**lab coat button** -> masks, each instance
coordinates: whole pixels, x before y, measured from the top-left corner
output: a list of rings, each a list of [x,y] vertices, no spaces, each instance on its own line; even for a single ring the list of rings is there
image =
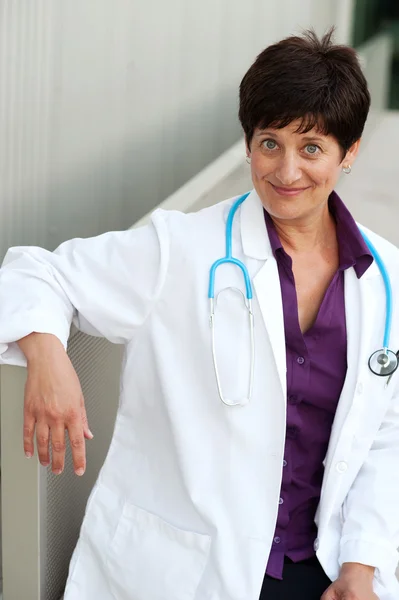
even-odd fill
[[[317,553],[317,551],[319,548],[319,540],[317,537],[314,542],[314,549]]]
[[[356,389],[357,394],[360,395],[363,393],[363,386],[362,382],[359,382]]]
[[[343,473],[344,473],[347,471],[348,467],[347,463],[345,461],[341,461],[337,463],[336,468],[337,471],[342,474]]]

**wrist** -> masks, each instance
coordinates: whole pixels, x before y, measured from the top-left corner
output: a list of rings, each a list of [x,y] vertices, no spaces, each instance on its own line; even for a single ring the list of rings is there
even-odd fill
[[[51,334],[38,333],[34,332],[16,342],[24,354],[29,364],[37,360],[43,358],[43,354],[58,352],[62,349],[63,352],[65,352],[62,342],[55,336]]]
[[[373,580],[375,572],[375,568],[369,565],[365,565],[360,563],[348,562],[343,564],[341,568],[340,576],[351,577],[353,576],[357,578],[360,577],[368,579]]]

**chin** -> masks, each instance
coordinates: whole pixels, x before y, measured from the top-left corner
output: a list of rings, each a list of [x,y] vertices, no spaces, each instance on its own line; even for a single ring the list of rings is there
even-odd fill
[[[267,190],[263,189],[261,195],[258,191],[258,194],[266,211],[272,216],[278,219],[285,220],[300,219],[310,214],[314,211],[320,209],[320,203],[316,203],[313,198],[309,198],[309,190],[305,190],[293,196],[283,196],[279,194],[268,184]]]
[[[308,212],[309,208],[308,204],[304,199],[297,196],[289,198],[272,197],[268,194],[261,197],[262,204],[267,212],[276,218],[287,219],[297,218]]]
[[[292,207],[284,209],[277,206],[273,205],[269,207],[265,207],[266,211],[274,218],[282,221],[285,220],[289,221],[298,220],[304,217],[308,214],[308,211],[304,210],[303,211],[303,207]]]

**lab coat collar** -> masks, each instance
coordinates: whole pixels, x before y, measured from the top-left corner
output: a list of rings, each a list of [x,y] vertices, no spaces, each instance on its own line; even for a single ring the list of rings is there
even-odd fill
[[[248,197],[243,203],[241,207],[241,234],[243,250],[246,255],[253,258],[264,260],[272,256],[272,251],[266,228],[264,217],[264,209],[261,201],[255,190],[252,190]]]
[[[255,259],[265,260],[272,256],[272,250],[264,220],[264,209],[261,201],[255,190],[252,190],[247,198],[243,203],[241,207],[241,235],[243,250],[244,254]],[[371,279],[379,275],[379,270],[374,260],[361,279],[367,280]]]

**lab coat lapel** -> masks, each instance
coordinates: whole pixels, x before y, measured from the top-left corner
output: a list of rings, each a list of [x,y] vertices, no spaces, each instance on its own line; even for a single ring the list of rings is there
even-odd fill
[[[273,257],[268,259],[254,278],[253,282],[262,315],[268,334],[270,342],[284,397],[286,396],[286,352],[282,301],[279,277],[276,260]]]
[[[345,305],[347,336],[347,372],[345,382],[341,393],[331,433],[328,451],[325,462],[325,472],[321,502],[321,519],[327,518],[331,512],[338,489],[338,480],[334,477],[349,457],[353,439],[353,433],[355,429],[357,392],[361,391],[364,387],[362,382],[368,369],[369,350],[372,345],[372,338],[374,326],[373,315],[377,314],[377,295],[374,289],[378,269],[373,263],[359,281],[353,268],[349,269],[345,272]]]
[[[263,206],[255,191],[253,191],[242,205],[241,220],[241,234],[244,253],[248,256],[265,261],[253,278],[253,286],[270,342],[277,371],[280,379],[283,396],[286,396],[286,356],[283,311],[279,275],[276,261],[272,253],[264,219]]]

